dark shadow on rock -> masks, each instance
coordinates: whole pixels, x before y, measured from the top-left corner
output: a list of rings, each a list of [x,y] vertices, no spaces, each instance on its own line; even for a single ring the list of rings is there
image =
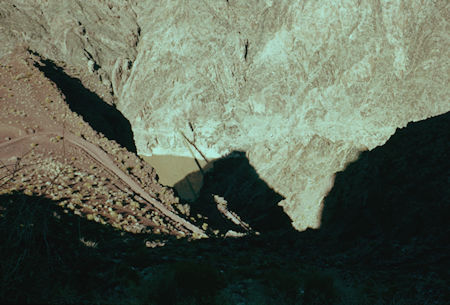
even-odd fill
[[[383,145],[372,150],[361,153],[358,159],[341,172],[337,173],[334,186],[324,201],[322,224],[317,236],[321,243],[320,249],[327,249],[323,254],[346,253],[346,257],[357,264],[366,264],[370,262],[376,264],[385,262],[394,266],[401,264],[410,264],[426,268],[441,269],[445,264],[449,268],[449,245],[447,241],[450,231],[448,223],[450,216],[450,112],[421,121],[408,124],[406,128],[400,129]]]
[[[174,187],[179,197],[190,202],[195,202],[198,196],[203,184],[203,173],[200,171],[196,171],[187,175],[181,180],[176,183]],[[212,165],[212,163],[208,163],[207,166]]]
[[[191,206],[192,211],[208,217],[209,221],[219,228],[228,228],[243,231],[238,226],[234,226],[232,222],[221,214],[217,208],[217,204],[214,200],[214,195],[222,197],[227,203],[228,210],[238,215],[240,219],[250,225],[253,230],[264,232],[284,229],[292,230],[291,219],[286,215],[281,207],[277,205],[284,197],[276,192],[264,181],[259,176],[246,157],[245,152],[239,151],[233,151],[228,155],[207,165],[210,169],[205,172],[203,184],[198,199]],[[188,176],[177,184],[189,184],[189,179],[193,176],[201,175],[200,171]]]
[[[58,67],[53,61],[46,59],[42,59],[34,65],[43,72],[45,76],[55,83],[65,96],[70,109],[82,116],[85,121],[95,130],[104,134],[110,140],[114,140],[118,143],[132,152],[136,153],[136,149],[132,129],[128,120],[124,117],[122,113],[112,106],[103,101],[97,94],[84,87],[80,80],[67,75],[62,68]],[[35,55],[40,56],[36,52]]]

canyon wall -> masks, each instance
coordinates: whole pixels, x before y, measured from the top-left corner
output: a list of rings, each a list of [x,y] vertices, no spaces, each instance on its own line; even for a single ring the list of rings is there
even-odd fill
[[[15,44],[26,44],[33,50],[49,58],[79,67],[97,77],[100,83],[110,89],[117,107],[131,122],[138,153],[142,155],[163,154],[191,156],[184,135],[209,158],[217,158],[234,150],[245,151],[250,162],[264,181],[285,198],[280,204],[299,230],[319,226],[323,198],[333,185],[334,174],[357,157],[359,152],[384,144],[397,128],[406,126],[407,122],[420,120],[449,111],[449,60],[450,40],[448,34],[450,5],[448,1],[354,0],[329,1],[303,0],[269,1],[226,0],[220,1],[103,1],[59,0],[37,1],[3,0],[0,4],[0,56],[10,51]]]

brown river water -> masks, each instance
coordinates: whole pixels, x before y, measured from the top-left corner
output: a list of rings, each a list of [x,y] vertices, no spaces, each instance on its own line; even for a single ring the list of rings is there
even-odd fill
[[[174,187],[180,197],[186,200],[193,201],[196,199],[203,184],[203,176],[194,158],[190,157],[167,155],[154,155],[152,156],[140,156],[153,167],[154,167],[159,177],[159,182],[164,185]],[[198,158],[197,160],[203,171],[205,171],[212,167],[213,161],[208,163],[204,160]]]

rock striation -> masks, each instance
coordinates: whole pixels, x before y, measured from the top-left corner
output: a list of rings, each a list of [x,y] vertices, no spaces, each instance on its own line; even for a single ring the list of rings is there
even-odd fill
[[[286,198],[280,203],[298,230],[319,226],[323,199],[333,184],[334,174],[356,159],[360,151],[372,149],[385,143],[397,128],[406,126],[408,122],[421,120],[449,111],[449,44],[448,31],[450,6],[447,1],[370,1],[350,0],[332,1],[185,1],[179,2],[153,1],[63,1],[59,0],[35,1],[3,0],[0,5],[0,55],[8,53],[16,43],[25,43],[33,50],[51,59],[65,62],[94,74],[103,85],[111,89],[117,107],[131,123],[138,153],[142,155],[163,154],[191,156],[182,136],[188,137],[208,158],[217,158],[235,150],[244,151],[261,178]]]

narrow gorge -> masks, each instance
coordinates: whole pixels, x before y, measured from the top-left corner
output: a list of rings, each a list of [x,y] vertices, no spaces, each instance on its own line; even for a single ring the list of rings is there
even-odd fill
[[[450,277],[448,236],[450,157],[450,36],[450,3],[445,0],[176,0],[0,0],[0,237],[0,303],[83,303],[199,305],[269,304],[449,304],[448,284]]]
[[[138,154],[145,156],[167,155],[193,157],[183,135],[191,140],[208,159],[221,158],[234,150],[243,151],[262,179],[285,198],[279,204],[290,217],[295,228],[299,230],[319,227],[324,197],[333,185],[333,175],[358,156],[359,152],[384,144],[395,131],[410,122],[425,119],[450,110],[448,96],[448,3],[444,1],[361,1],[353,0],[333,2],[321,1],[184,1],[177,3],[154,1],[27,1],[5,0],[0,6],[0,36],[3,42],[0,54],[6,54],[14,44],[23,43],[43,56],[75,67],[86,76],[83,83],[99,90],[106,101],[116,106],[131,123]]]

